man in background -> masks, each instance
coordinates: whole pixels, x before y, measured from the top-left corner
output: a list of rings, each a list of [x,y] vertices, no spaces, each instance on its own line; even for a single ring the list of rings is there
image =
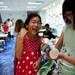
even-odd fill
[[[50,41],[51,38],[55,39],[56,36],[54,35],[53,34],[49,29],[49,24],[45,24],[45,29],[46,29],[43,33],[43,37],[46,38],[48,38]]]

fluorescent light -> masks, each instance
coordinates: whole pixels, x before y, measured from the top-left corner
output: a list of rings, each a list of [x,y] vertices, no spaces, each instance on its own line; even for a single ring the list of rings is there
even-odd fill
[[[34,6],[29,6],[25,9],[31,11],[29,10],[33,11],[31,10],[35,10],[38,9]]]
[[[0,6],[0,8],[8,8],[8,6]]]
[[[43,3],[37,2],[28,2],[28,4],[32,5],[30,4],[35,5],[39,5]]]
[[[0,2],[1,5],[5,3],[4,2]]]
[[[36,6],[27,6],[27,8],[36,8]]]
[[[8,8],[0,8],[0,10],[11,10]]]
[[[0,6],[0,10],[11,10],[7,7],[9,6]]]
[[[57,4],[54,2],[53,5],[54,6]]]

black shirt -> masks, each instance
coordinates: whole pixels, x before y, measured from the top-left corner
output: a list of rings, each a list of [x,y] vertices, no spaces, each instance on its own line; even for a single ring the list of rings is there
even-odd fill
[[[53,32],[49,31],[46,31],[48,32],[44,31],[43,34],[43,35],[44,38],[48,38],[50,40],[52,37],[54,39],[56,36],[51,33]]]

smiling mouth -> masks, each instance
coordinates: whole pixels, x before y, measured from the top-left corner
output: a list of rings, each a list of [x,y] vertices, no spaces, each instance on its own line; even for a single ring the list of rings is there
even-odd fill
[[[31,29],[36,32],[38,32],[38,29],[33,29],[35,28]]]

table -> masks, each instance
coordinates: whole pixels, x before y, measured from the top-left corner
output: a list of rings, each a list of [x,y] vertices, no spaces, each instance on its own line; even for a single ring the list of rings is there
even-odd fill
[[[8,36],[9,35],[1,32],[0,33],[0,38],[4,38]]]
[[[0,33],[0,51],[3,51],[4,50],[5,40],[5,38],[9,35],[1,32]]]

